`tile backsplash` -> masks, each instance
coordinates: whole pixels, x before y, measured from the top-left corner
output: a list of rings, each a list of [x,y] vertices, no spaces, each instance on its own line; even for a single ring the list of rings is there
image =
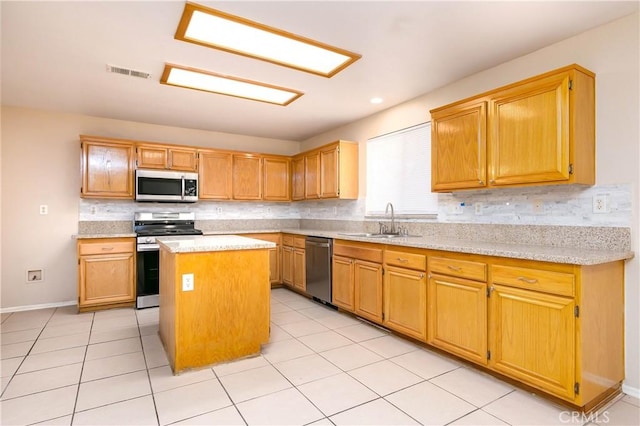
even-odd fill
[[[631,226],[631,184],[586,187],[558,186],[532,187],[469,191],[438,195],[439,207],[437,219],[413,219],[409,222],[432,222],[455,223],[586,226],[625,227]],[[132,220],[134,211],[191,211],[196,213],[197,220],[297,219],[319,219],[365,221],[365,198],[357,200],[324,200],[280,203],[272,202],[218,202],[202,201],[192,204],[164,203],[138,203],[128,200],[104,200],[80,199],[79,221],[121,221]],[[593,213],[593,199],[595,195],[606,197],[609,213]]]

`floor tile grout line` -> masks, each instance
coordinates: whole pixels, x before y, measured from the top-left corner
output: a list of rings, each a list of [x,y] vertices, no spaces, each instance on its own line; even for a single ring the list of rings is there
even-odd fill
[[[144,350],[144,346],[142,336],[140,332],[140,324],[138,318],[137,311],[135,316],[136,322],[138,326],[138,337],[140,344],[144,361],[145,366],[145,370],[149,386],[149,390],[151,395],[152,401],[154,407],[154,411],[156,419],[157,425],[161,425],[160,424],[159,414],[155,398],[154,391],[150,375],[149,368],[146,355]]]
[[[85,348],[83,359],[77,386],[76,391],[76,395],[75,397],[71,415],[71,420],[70,424],[72,425],[75,417],[76,409],[78,402],[82,380],[88,348],[89,340],[90,342],[90,336]],[[93,326],[93,322],[95,321],[95,313],[93,313],[91,323],[90,330]]]

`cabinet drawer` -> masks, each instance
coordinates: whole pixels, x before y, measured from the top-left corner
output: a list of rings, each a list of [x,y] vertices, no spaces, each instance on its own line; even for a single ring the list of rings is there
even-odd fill
[[[282,242],[283,245],[286,246],[291,246],[291,248],[294,244],[294,239],[293,235],[283,235]]]
[[[334,254],[346,257],[368,261],[376,263],[382,263],[383,257],[382,253],[383,253],[382,249],[378,249],[367,247],[356,246],[335,244],[333,250]]]
[[[452,276],[479,281],[486,281],[487,277],[487,265],[483,263],[453,259],[438,257],[429,257],[429,270],[431,273],[435,273]]]
[[[305,248],[305,237],[297,237],[297,236],[293,238],[293,246],[297,248]]]
[[[555,294],[567,296],[574,296],[574,288],[575,278],[573,274],[558,272],[535,269],[493,265],[492,268],[492,283]]]
[[[110,241],[103,240],[92,242],[79,242],[78,253],[80,255],[94,255],[101,254],[124,253],[128,253],[135,252],[135,242],[133,238],[129,241],[118,240]]]
[[[424,271],[426,270],[426,255],[403,252],[389,250],[384,251],[384,263],[387,265],[399,266],[399,267],[419,270]]]

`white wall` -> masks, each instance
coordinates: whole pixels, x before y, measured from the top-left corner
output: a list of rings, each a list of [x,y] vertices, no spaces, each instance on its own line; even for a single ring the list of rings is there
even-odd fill
[[[80,176],[80,153],[79,134],[84,134],[191,145],[290,155],[299,152],[299,142],[268,139],[107,119],[71,114],[63,114],[3,106],[1,119],[2,153],[2,273],[1,304],[2,308],[52,304],[73,301],[77,296],[75,241],[71,237],[78,232]],[[26,269],[45,268],[45,280],[41,283],[26,283]],[[49,206],[49,215],[39,215],[39,207],[42,203]]]
[[[640,71],[639,14],[634,14],[474,75],[367,118],[316,136],[303,142],[302,150],[306,150],[322,144],[328,140],[343,139],[360,142],[360,195],[366,195],[366,139],[431,120],[428,110],[572,63],[577,63],[596,73],[596,185],[624,184],[631,188],[631,205],[632,249],[638,254],[640,232],[638,188],[640,184],[639,166],[640,162],[639,99],[640,84],[639,79]],[[627,263],[626,270],[625,308],[626,322],[625,342],[626,354],[626,373],[625,390],[640,398],[640,340],[639,333],[640,318],[639,259],[635,258]],[[485,199],[489,202],[499,193],[488,191]],[[582,217],[575,217],[575,225],[581,225]],[[555,190],[550,186],[548,197],[553,197]],[[546,194],[539,194],[543,201]]]

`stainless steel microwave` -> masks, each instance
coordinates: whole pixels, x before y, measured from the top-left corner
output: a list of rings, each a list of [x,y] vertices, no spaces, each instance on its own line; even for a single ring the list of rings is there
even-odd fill
[[[196,202],[198,199],[198,173],[183,172],[159,170],[144,170],[142,169],[135,172],[135,185],[136,193],[135,197],[136,201],[149,202]]]

